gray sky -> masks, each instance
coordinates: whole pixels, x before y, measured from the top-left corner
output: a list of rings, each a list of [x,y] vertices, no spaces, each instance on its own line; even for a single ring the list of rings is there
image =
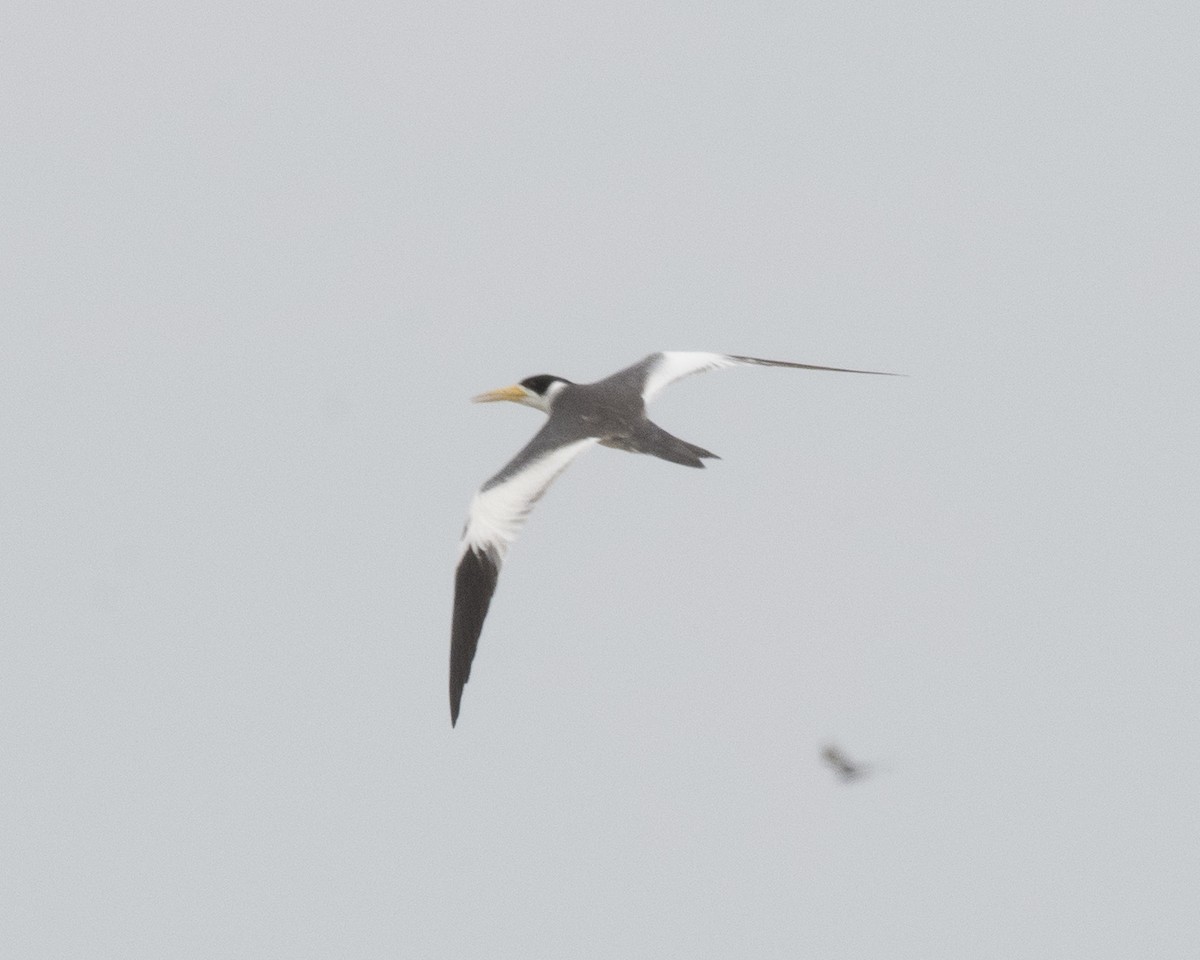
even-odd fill
[[[1193,958],[1200,953],[1200,647],[1197,360],[1200,355],[1200,102],[1193,4],[661,4],[216,3],[25,5],[5,14],[0,301],[0,632],[0,943],[20,958],[594,957]],[[744,368],[685,381],[663,395],[652,413],[665,428],[724,457],[702,473],[601,448],[581,458],[540,505],[505,569],[456,731],[450,729],[445,687],[453,561],[468,497],[541,423],[536,412],[467,404],[469,395],[540,372],[592,380],[657,349],[711,350],[910,373],[906,380]],[[819,761],[826,740],[884,769],[846,787]]]

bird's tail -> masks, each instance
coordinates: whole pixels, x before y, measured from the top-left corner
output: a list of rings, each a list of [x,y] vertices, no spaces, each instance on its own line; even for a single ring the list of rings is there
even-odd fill
[[[648,454],[675,463],[696,468],[704,468],[703,459],[720,459],[719,456],[701,447],[676,437],[649,421],[645,421],[638,433],[632,440],[628,448],[637,452]]]

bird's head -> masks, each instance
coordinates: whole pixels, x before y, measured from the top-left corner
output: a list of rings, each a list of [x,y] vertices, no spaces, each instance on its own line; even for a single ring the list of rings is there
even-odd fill
[[[522,404],[548,413],[556,396],[570,382],[560,377],[543,374],[527,378],[517,384],[484,393],[472,398],[476,403],[506,401]]]

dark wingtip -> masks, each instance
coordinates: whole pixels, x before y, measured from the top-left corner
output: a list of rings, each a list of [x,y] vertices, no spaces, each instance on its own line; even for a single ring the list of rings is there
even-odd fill
[[[461,677],[460,669],[456,669],[452,658],[449,688],[449,696],[451,723],[453,729],[456,725],[460,711],[462,695],[467,679]],[[466,670],[469,674],[469,663]]]
[[[460,712],[463,693],[467,680],[462,667],[454,662],[452,657],[449,688],[449,697],[451,724],[453,729],[456,725]],[[469,661],[465,668],[465,674],[469,676],[470,664]]]
[[[831,372],[841,372],[870,375],[898,377],[907,377],[907,374],[881,371],[877,371],[848,368],[843,368],[785,361],[780,361],[737,355],[729,355],[732,359],[747,363],[768,366],[786,367],[809,370]]]
[[[486,552],[481,554],[472,547],[464,553],[456,572],[454,605],[451,638],[449,691],[452,727],[456,725],[464,688],[468,681],[479,638],[496,584],[499,571],[499,560]]]

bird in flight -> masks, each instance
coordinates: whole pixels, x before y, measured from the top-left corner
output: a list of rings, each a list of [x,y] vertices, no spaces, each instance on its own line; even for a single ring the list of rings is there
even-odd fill
[[[894,374],[703,352],[658,352],[597,382],[580,385],[555,375],[534,375],[517,384],[473,397],[474,402],[510,401],[535,408],[549,415],[548,421],[507,465],[483,484],[472,500],[461,539],[455,583],[450,659],[449,688],[452,727],[457,721],[463,692],[506,551],[519,534],[531,510],[552,482],[578,455],[596,444],[629,452],[647,454],[685,466],[703,468],[703,459],[718,458],[710,451],[673,436],[647,418],[644,406],[666,386],[690,374],[735,366],[752,365],[890,376]]]
[[[821,756],[842,782],[852,782],[865,776],[871,772],[871,767],[851,760],[834,744],[828,744],[822,750]]]

